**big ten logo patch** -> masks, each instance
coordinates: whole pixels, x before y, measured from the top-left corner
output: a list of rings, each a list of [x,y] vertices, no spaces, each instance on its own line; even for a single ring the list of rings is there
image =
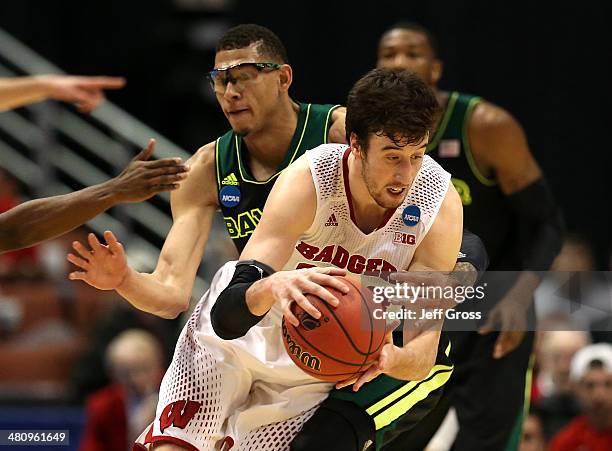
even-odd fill
[[[397,244],[406,245],[415,245],[416,243],[416,236],[412,234],[409,234],[401,232],[394,232],[394,237],[393,242]]]
[[[159,420],[160,422],[160,431],[163,433],[166,428],[173,426],[182,429],[184,429],[192,418],[197,414],[201,407],[201,403],[193,401],[180,400],[171,403],[166,406],[162,412]]]
[[[262,213],[261,209],[256,208],[239,214],[236,218],[230,217],[224,217],[227,229],[232,239],[245,237],[252,234],[261,219]]]

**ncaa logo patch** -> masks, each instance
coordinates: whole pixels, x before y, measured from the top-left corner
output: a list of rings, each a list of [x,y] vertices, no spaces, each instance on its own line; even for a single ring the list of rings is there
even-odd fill
[[[402,215],[402,219],[405,225],[412,227],[417,225],[420,220],[420,216],[421,212],[419,207],[413,204],[408,206],[403,210]]]
[[[220,202],[223,206],[228,207],[233,207],[237,206],[240,202],[241,198],[241,190],[234,186],[224,186],[220,191],[219,196]]]

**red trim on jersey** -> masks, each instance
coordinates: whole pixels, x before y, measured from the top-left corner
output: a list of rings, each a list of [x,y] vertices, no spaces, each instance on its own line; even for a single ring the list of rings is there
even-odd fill
[[[151,436],[153,435],[147,437],[146,443],[166,442],[174,444],[182,447],[189,451],[201,451],[197,447],[185,441],[175,437],[163,435],[161,436]]]
[[[343,170],[343,178],[345,190],[346,195],[349,208],[350,218],[355,225],[356,223],[353,209],[352,200],[352,195],[350,189],[348,175],[348,158],[350,154],[351,148],[352,147],[348,147],[345,152],[342,158]]]
[[[387,211],[382,219],[382,220],[380,224],[377,228],[376,230],[380,229],[386,226],[386,225],[391,218],[397,210],[398,209],[389,208],[391,209],[387,209]]]
[[[348,175],[348,157],[350,154],[351,149],[349,146],[346,150],[342,158],[343,170],[343,180],[349,208],[350,218],[357,227],[357,222],[355,219],[353,207],[352,196],[350,189]],[[374,230],[378,230],[386,226],[388,222],[397,210],[392,208],[386,211],[379,226]]]

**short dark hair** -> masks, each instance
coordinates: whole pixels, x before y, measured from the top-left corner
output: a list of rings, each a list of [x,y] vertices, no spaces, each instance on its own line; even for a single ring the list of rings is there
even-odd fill
[[[383,34],[383,36],[387,33],[395,29],[399,29],[417,32],[425,35],[434,55],[434,57],[438,58],[440,53],[439,50],[439,44],[437,39],[435,35],[428,29],[422,25],[416,22],[407,21],[403,21],[395,24],[388,28]]]
[[[241,24],[230,29],[223,35],[216,47],[216,51],[240,49],[247,47],[254,43],[258,44],[258,50],[261,54],[271,58],[275,62],[284,64],[288,63],[288,59],[286,50],[280,39],[276,34],[266,27],[255,24]]]
[[[361,146],[366,150],[368,146],[368,137],[370,133],[388,137],[397,145],[416,144],[420,143],[428,133],[432,134],[440,114],[440,107],[433,91],[418,75],[405,71],[400,72],[381,68],[372,70],[358,80],[349,93],[347,101],[346,124],[347,141],[350,141],[350,134],[354,132]]]

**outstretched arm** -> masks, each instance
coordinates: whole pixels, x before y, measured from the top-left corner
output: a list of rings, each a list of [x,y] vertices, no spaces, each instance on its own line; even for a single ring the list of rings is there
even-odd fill
[[[67,194],[25,202],[0,215],[0,252],[32,246],[42,241],[59,236],[85,223],[114,205],[125,202],[140,202],[158,193],[177,189],[180,182],[186,178],[188,169],[179,158],[147,161],[153,152],[155,141],[151,140],[148,146],[133,159],[120,175],[106,182]]]
[[[19,107],[47,99],[52,99],[61,101],[77,103],[81,112],[91,112],[104,98],[104,90],[122,88],[125,84],[125,79],[120,77],[110,77],[100,76],[92,77],[56,75],[44,75],[40,76],[0,78],[0,111]]]
[[[109,290],[113,289],[138,309],[166,318],[174,318],[188,307],[197,271],[201,261],[212,224],[213,215],[218,207],[215,174],[213,142],[200,149],[189,161],[190,175],[171,196],[173,224],[162,249],[156,268],[152,274],[138,272],[128,266],[122,246],[110,231],[105,232],[106,246],[102,245],[92,233],[89,238],[90,250],[78,241],[72,244],[78,255],[69,254],[68,259],[82,270],[70,274],[71,280],[82,280],[98,289]]]
[[[488,102],[482,102],[475,109],[470,119],[469,128],[469,139],[479,167],[498,181],[501,191],[507,196],[509,205],[516,219],[516,223],[520,225],[516,249],[522,261],[522,271],[515,284],[489,313],[481,332],[485,334],[501,328],[494,349],[494,358],[500,358],[520,345],[527,327],[527,313],[533,298],[533,294],[540,282],[539,277],[535,271],[543,271],[548,269],[561,249],[564,225],[560,209],[556,205],[553,194],[529,148],[523,128],[515,118],[505,110]]]

